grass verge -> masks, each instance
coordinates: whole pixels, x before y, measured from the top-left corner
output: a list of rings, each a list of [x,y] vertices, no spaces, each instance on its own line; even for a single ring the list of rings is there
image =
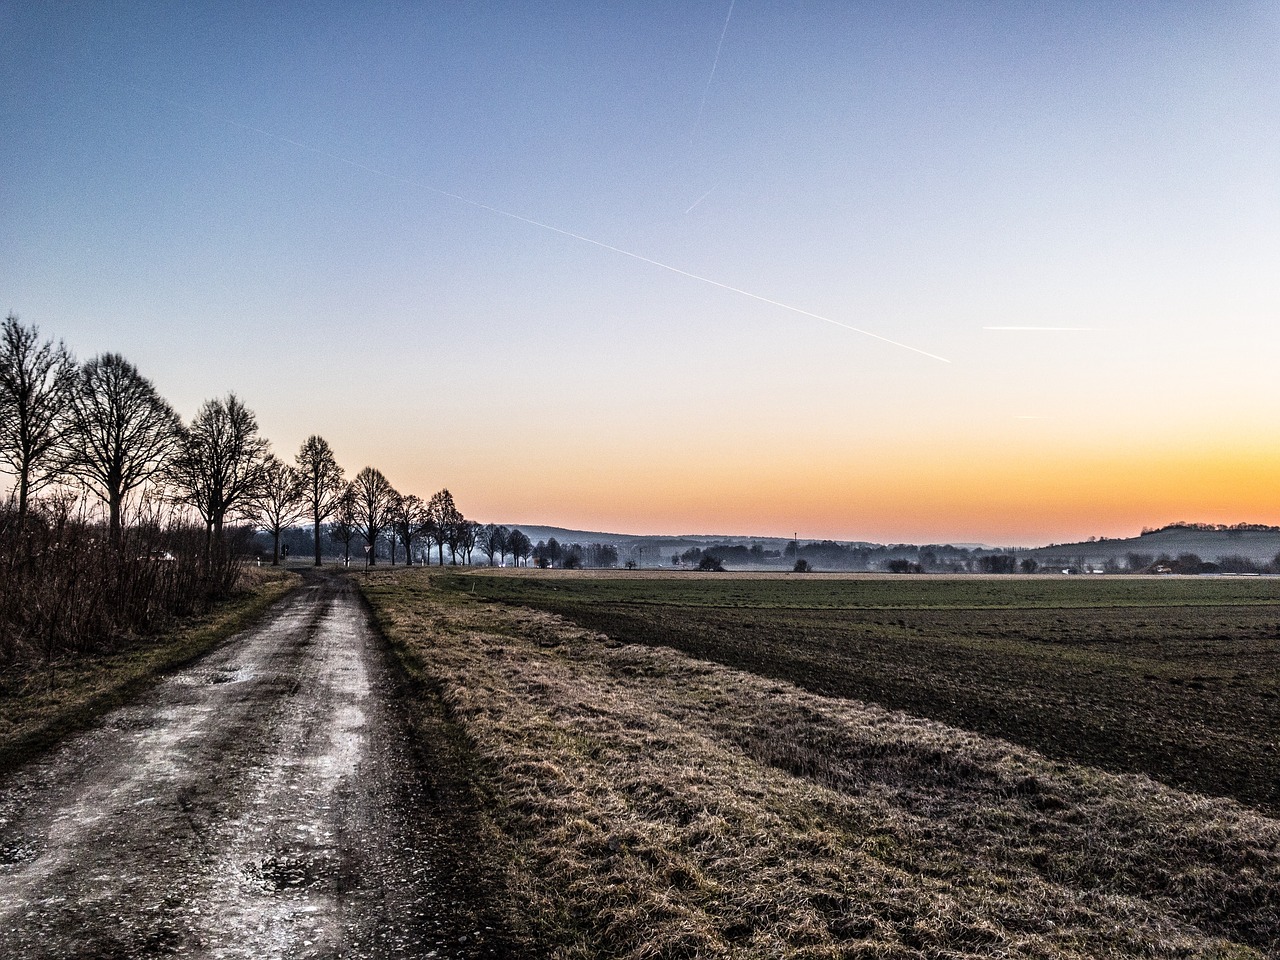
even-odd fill
[[[433,822],[433,869],[451,892],[454,907],[464,911],[476,929],[484,926],[486,946],[507,960],[542,959],[543,953],[526,951],[527,939],[511,933],[510,912],[503,907],[505,890],[502,880],[501,834],[489,813],[494,809],[493,776],[444,701],[446,691],[430,649],[394,626],[398,619],[384,601],[386,597],[381,575],[351,577],[362,591],[369,608],[391,654],[391,665],[400,686],[396,698],[412,735],[413,758],[427,804],[419,813]],[[426,579],[405,586],[415,598],[431,590]]]
[[[133,699],[167,673],[184,666],[252,623],[267,607],[300,581],[297,574],[277,569],[244,568],[237,593],[203,616],[190,618],[163,635],[144,638],[113,653],[60,662],[0,679],[0,772],[7,771],[91,723],[110,710]]]
[[[434,685],[485,804],[475,844],[486,852],[508,923],[529,954],[568,960],[592,957],[976,958],[1275,957],[1280,939],[1280,822],[1234,802],[1170,789],[1142,775],[1120,775],[1060,762],[1000,740],[860,702],[812,694],[793,684],[685,656],[669,648],[621,644],[551,614],[484,602],[446,588],[422,571],[385,571],[362,584],[384,631]]]

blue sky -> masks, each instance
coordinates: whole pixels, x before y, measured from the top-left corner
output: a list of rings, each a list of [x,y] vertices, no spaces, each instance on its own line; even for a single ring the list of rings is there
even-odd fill
[[[1280,522],[1272,492],[1280,481],[1274,377],[1280,278],[1280,19],[1277,4],[764,3],[729,3],[0,4],[0,122],[6,171],[0,191],[0,304],[87,356],[110,349],[129,355],[186,417],[207,397],[237,391],[284,454],[314,431],[328,436],[351,473],[372,462],[405,491],[452,487],[465,511],[483,518],[662,532],[712,530],[878,539],[1044,540],[1124,531],[1181,518]],[[523,217],[947,358],[947,364],[514,218]],[[950,499],[920,479],[943,465]],[[1083,327],[1071,332],[991,330],[1016,326]]]

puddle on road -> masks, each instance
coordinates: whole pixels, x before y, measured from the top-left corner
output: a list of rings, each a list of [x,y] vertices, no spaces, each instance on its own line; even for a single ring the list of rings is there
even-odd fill
[[[172,678],[172,683],[178,686],[191,687],[243,683],[253,679],[258,675],[255,670],[246,666],[230,665],[213,669],[181,674]]]

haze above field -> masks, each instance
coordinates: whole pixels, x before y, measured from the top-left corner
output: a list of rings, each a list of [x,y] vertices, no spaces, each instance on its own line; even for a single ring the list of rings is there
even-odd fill
[[[1280,555],[1280,528],[1253,529],[1210,529],[1198,524],[1173,524],[1159,529],[1145,530],[1132,536],[1048,544],[1005,544],[949,543],[951,547],[988,552],[1011,550],[1051,566],[1080,560],[1092,565],[1110,560],[1123,563],[1130,553],[1146,556],[1148,565],[1154,558],[1194,554],[1210,562],[1226,557],[1241,557],[1266,565]],[[519,528],[535,542],[554,538],[561,544],[609,543],[619,548],[621,561],[632,560],[644,566],[668,566],[671,556],[692,548],[756,545],[782,554],[767,560],[766,564],[789,569],[793,562],[792,538],[780,538],[700,534],[671,536],[622,534],[531,525]],[[864,541],[843,541],[854,548],[892,547],[885,556],[915,557],[920,548],[942,545],[936,542],[900,543],[876,543]],[[802,549],[815,542],[816,538],[798,537]],[[822,569],[822,560],[813,561]]]
[[[629,533],[734,530],[781,538],[1032,545],[1125,535],[1173,521],[1280,523],[1280,393],[1274,388],[1280,301],[1280,18],[1273,3],[1142,7],[717,2],[604,6],[573,2],[267,7],[258,4],[0,3],[0,130],[6,146],[0,200],[0,305],[87,357],[109,350],[127,355],[186,418],[207,398],[237,391],[283,456],[314,432],[328,438],[349,475],[372,463],[400,490],[425,494],[448,485],[469,517]]]

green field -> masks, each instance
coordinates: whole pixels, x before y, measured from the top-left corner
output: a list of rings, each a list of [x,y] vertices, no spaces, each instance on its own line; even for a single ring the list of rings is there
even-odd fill
[[[822,695],[861,699],[1020,743],[1054,758],[1082,762],[1121,772],[1140,772],[1177,787],[1238,800],[1273,815],[1280,811],[1280,581],[1254,578],[840,577],[555,574],[538,571],[525,574],[472,574],[453,578],[454,588],[485,598],[554,612],[621,642],[671,647],[696,657],[792,682]]]

